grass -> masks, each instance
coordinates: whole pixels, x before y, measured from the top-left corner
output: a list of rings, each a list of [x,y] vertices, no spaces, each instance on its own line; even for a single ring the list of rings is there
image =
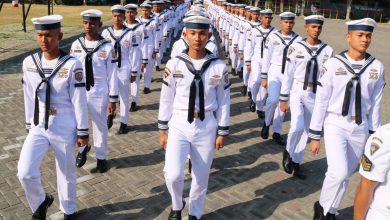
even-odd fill
[[[73,6],[55,5],[53,10],[55,14],[63,15],[64,19],[61,25],[66,26],[81,26],[81,18],[80,13],[85,10],[90,9],[97,9],[103,12],[103,16],[102,20],[106,21],[110,20],[111,15],[110,6]],[[22,24],[22,7],[20,3],[18,8],[14,8],[11,4],[5,3],[0,13],[0,26],[3,25],[17,24],[18,25]],[[35,17],[39,17],[47,15],[47,5],[32,4],[31,8],[26,21],[27,26],[32,26],[31,18]],[[28,4],[26,2],[25,6],[27,11]]]

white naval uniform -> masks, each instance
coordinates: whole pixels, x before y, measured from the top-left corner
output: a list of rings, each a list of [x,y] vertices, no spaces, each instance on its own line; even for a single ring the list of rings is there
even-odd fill
[[[246,63],[251,65],[251,70],[252,72],[250,78],[249,84],[251,88],[253,102],[255,102],[257,111],[262,111],[266,99],[267,89],[261,86],[261,75],[263,59],[264,56],[267,52],[267,47],[266,43],[268,38],[272,33],[277,32],[277,29],[273,27],[269,27],[268,29],[263,28],[262,26],[255,23],[254,27],[252,28],[251,35],[251,41],[250,39],[251,44],[249,45],[248,52],[251,58]]]
[[[138,104],[139,90],[140,77],[141,71],[141,63],[147,64],[146,63],[146,62],[148,55],[147,45],[143,43],[145,39],[144,32],[144,26],[143,24],[136,21],[136,23],[132,24],[128,24],[126,23],[127,28],[129,28],[132,36],[131,42],[132,44],[132,48],[130,52],[131,56],[131,73],[132,75],[136,75],[136,80],[131,83],[130,95],[131,93],[131,102],[136,102],[134,103]]]
[[[338,55],[329,59],[323,66],[318,84],[314,108],[309,131],[309,138],[319,140],[321,135],[322,127],[324,127],[324,136],[328,167],[321,191],[320,203],[324,210],[324,213],[336,213],[348,183],[349,178],[355,170],[361,156],[363,152],[363,148],[370,131],[375,131],[380,126],[381,120],[381,102],[385,83],[384,81],[383,64],[379,61],[367,54],[366,58],[360,61],[355,61],[350,58],[343,51],[342,56]],[[359,126],[356,122],[355,100],[357,80],[360,80],[361,94],[361,102],[362,122]],[[342,116],[343,108],[344,96],[348,83],[352,81],[352,92],[350,102],[346,101],[345,109],[347,114],[346,116]],[[361,70],[360,79],[354,78]],[[343,63],[335,57],[342,57]],[[343,62],[347,63],[347,67]]]
[[[154,52],[158,53],[157,54],[156,56],[155,65],[156,67],[161,65],[161,61],[163,57],[163,49],[165,46],[165,44],[163,40],[163,33],[165,29],[164,17],[164,13],[162,12],[160,13],[154,13],[154,18],[156,19],[157,27],[156,32],[157,32],[156,36],[159,42],[159,50]]]
[[[375,133],[369,137],[369,138],[364,149],[364,156],[362,156],[360,169],[359,172],[365,178],[379,183],[375,190],[371,203],[366,215],[366,220],[386,220],[390,219],[390,143],[389,139],[390,133],[390,124],[386,124],[385,126],[379,127]]]
[[[244,58],[243,69],[243,84],[244,86],[248,86],[248,82],[250,74],[249,72],[248,74],[247,67],[248,65],[247,60],[251,61],[250,60],[250,56],[249,54],[251,47],[250,49],[251,43],[251,34],[252,26],[259,25],[261,23],[255,22],[252,24],[252,21],[246,21],[244,26],[245,30],[242,36],[244,37],[239,39],[242,41],[245,41],[243,42],[242,43],[243,49],[242,53]],[[250,91],[249,87],[247,90]],[[250,66],[250,61],[249,64]]]
[[[280,101],[289,101],[291,116],[291,123],[288,135],[286,148],[293,162],[297,163],[301,163],[307,142],[310,123],[312,112],[314,107],[316,83],[319,77],[320,71],[324,62],[328,60],[333,55],[333,49],[328,45],[321,42],[319,44],[313,45],[308,44],[305,40],[303,40],[292,44],[289,48],[285,74],[282,76],[282,83],[280,95]],[[317,62],[317,66],[315,66],[314,58]]]
[[[86,60],[87,53],[93,53],[92,58],[93,75],[94,81],[94,86],[87,92],[88,108],[92,118],[92,122],[94,146],[96,149],[96,158],[101,160],[106,159],[106,156],[108,144],[108,133],[107,120],[108,112],[107,110],[108,102],[118,102],[118,86],[115,68],[116,64],[112,62],[114,50],[110,42],[106,41],[104,38],[97,41],[89,41],[83,37],[81,37],[73,43],[70,50],[70,54],[76,58],[82,63],[84,70],[84,76],[86,76],[85,60]]]
[[[243,66],[243,60],[240,59],[240,54],[244,55],[243,54],[245,39],[245,35],[246,30],[244,24],[245,26],[245,17],[237,16],[236,19],[236,23],[237,27],[234,33],[233,40],[233,47],[237,49],[236,56],[236,63],[234,67],[237,71],[241,71],[241,70]]]
[[[157,23],[155,19],[154,18],[144,19],[141,15],[138,19],[139,23],[140,21],[144,26],[144,43],[146,51],[146,55],[143,55],[144,58],[143,63],[146,63],[146,66],[143,71],[144,75],[144,84],[146,88],[150,88],[151,84],[153,67],[154,65],[154,60],[152,57],[154,51],[158,51],[159,49],[159,41],[157,35]]]
[[[283,73],[282,74],[283,55],[284,49],[293,43],[302,40],[302,38],[293,32],[287,36],[282,35],[280,31],[270,34],[265,43],[266,45],[266,49],[263,53],[263,60],[261,68],[261,78],[267,79],[268,96],[266,101],[265,123],[268,127],[273,119],[273,131],[276,133],[280,133],[281,131],[285,113],[280,110],[279,105],[279,100],[282,77]],[[252,90],[255,89],[253,85]]]
[[[211,54],[207,55],[203,60],[193,60],[183,53],[180,56],[172,59],[167,63],[161,92],[159,112],[159,129],[165,130],[169,129],[165,160],[164,172],[166,183],[172,199],[172,210],[181,210],[183,207],[182,200],[183,196],[182,193],[184,182],[184,166],[188,155],[190,155],[192,163],[192,181],[189,198],[189,214],[195,216],[200,219],[203,213],[210,169],[213,158],[215,145],[216,135],[228,135],[229,130],[230,94],[230,83],[225,63],[221,60],[217,59]],[[201,70],[203,65],[207,63],[210,59],[214,59],[205,70],[201,76],[204,88],[204,95],[205,117],[203,121],[195,117],[193,122],[189,124],[188,119],[190,86],[194,80],[196,87],[195,112],[200,112],[199,86],[200,80],[195,80],[193,72],[196,70]],[[186,63],[195,69],[191,73],[187,67]],[[214,112],[217,114],[215,119]]]
[[[118,66],[119,62],[118,57],[115,57],[117,66],[115,68],[117,74],[118,82],[118,89],[120,105],[120,119],[121,123],[127,124],[128,122],[129,106],[130,108],[129,101],[130,83],[129,76],[130,78],[130,72],[132,68],[131,64],[133,44],[133,37],[130,29],[125,27],[121,30],[114,30],[113,27],[109,27],[102,31],[102,35],[105,39],[110,41],[113,46],[117,40],[120,44],[121,50],[121,67]],[[131,76],[137,76],[137,73],[132,72]]]
[[[235,15],[231,15],[231,24],[228,35],[229,41],[230,43],[231,41],[231,46],[228,48],[230,49],[229,54],[231,62],[231,66],[234,70],[235,69],[237,68],[238,54],[238,39],[240,32],[238,17]],[[237,51],[236,53],[232,50],[236,47]]]
[[[18,166],[18,177],[25,192],[31,211],[35,212],[39,206],[45,199],[45,192],[40,179],[40,165],[42,160],[49,149],[53,150],[56,159],[57,187],[60,209],[66,214],[73,214],[76,210],[77,206],[76,189],[76,181],[77,175],[75,163],[75,146],[77,137],[88,137],[88,120],[87,101],[85,85],[85,80],[81,63],[73,57],[68,55],[62,56],[58,59],[50,60],[46,60],[41,53],[37,53],[24,59],[23,64],[23,83],[26,125],[29,132],[21,150]],[[37,89],[39,121],[36,126],[34,120],[35,101],[34,103],[36,89]],[[50,100],[49,111],[47,115],[45,114],[46,101]],[[50,86],[50,99],[47,99],[46,94],[49,84]],[[48,117],[48,126],[47,131],[45,128],[45,116]],[[43,77],[49,80],[44,83]],[[32,60],[33,55],[37,64]]]

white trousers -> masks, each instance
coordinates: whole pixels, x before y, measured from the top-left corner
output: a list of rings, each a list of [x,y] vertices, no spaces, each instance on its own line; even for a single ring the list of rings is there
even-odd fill
[[[35,212],[39,206],[45,199],[45,192],[42,185],[40,175],[40,165],[49,148],[53,150],[55,157],[57,181],[57,188],[60,206],[60,210],[66,214],[71,214],[75,212],[77,207],[76,186],[76,182],[77,176],[75,164],[76,123],[73,110],[68,108],[66,112],[62,109],[57,109],[57,116],[49,116],[49,127],[46,131],[43,125],[35,126],[31,128],[22,148],[18,164],[18,173],[17,175],[24,190],[31,210]]]
[[[175,111],[169,123],[169,130],[168,139],[165,157],[165,163],[164,172],[166,184],[171,196],[173,210],[180,210],[183,208],[182,199],[183,199],[184,171],[185,164],[188,155],[190,155],[192,166],[192,180],[189,198],[189,214],[195,216],[200,219],[203,214],[210,170],[213,158],[216,137],[217,123],[212,112],[206,112],[206,116],[203,122],[196,118],[193,123],[189,124],[187,120],[187,111]]]
[[[148,51],[147,51],[149,55],[148,60],[148,64],[147,62],[146,66],[143,71],[144,77],[144,85],[146,88],[150,88],[151,84],[154,60],[152,57],[153,51],[154,53],[154,49],[153,45],[149,45],[147,48]]]
[[[301,163],[308,138],[308,134],[310,123],[315,101],[315,95],[312,91],[312,87],[308,87],[307,90],[303,90],[303,83],[295,81],[294,80],[290,95],[289,103],[291,115],[291,123],[289,131],[287,140],[286,149],[289,153],[292,158],[293,162],[297,163]]]
[[[261,72],[262,60],[255,60],[255,59],[251,61],[251,66],[252,70],[251,75],[251,80],[250,85],[251,83],[252,100],[255,102],[257,110],[262,111],[264,103],[265,103],[266,99],[267,89],[261,86]]]
[[[139,69],[136,77],[136,80],[135,81],[131,83],[131,101],[136,103],[138,104],[139,91],[140,77],[140,71]]]
[[[108,133],[107,120],[108,112],[107,108],[108,102],[108,93],[106,96],[100,97],[93,97],[87,96],[88,100],[88,108],[91,115],[92,120],[93,140],[94,144],[93,145],[96,149],[96,158],[101,160],[106,159],[106,155],[108,143]]]
[[[163,50],[162,52],[163,45],[164,47],[162,36],[161,39],[159,42],[159,51],[156,56],[155,65],[156,67],[161,65],[161,63],[163,56]]]
[[[129,104],[130,82],[129,78],[130,72],[130,67],[128,66],[123,66],[120,68],[116,68],[117,70],[118,84],[120,107],[120,119],[121,123],[128,124]]]
[[[234,46],[230,47],[229,56],[231,60],[231,67],[237,71],[238,55],[238,50],[237,48],[237,53],[234,53],[233,51],[233,47]]]
[[[324,210],[324,214],[328,213],[336,213],[348,184],[350,176],[353,174],[363,153],[364,148],[368,135],[368,130],[367,119],[363,116],[363,121],[360,126],[355,123],[355,121],[347,119],[343,116],[329,113],[326,116],[324,123],[324,136],[326,155],[328,168],[326,174],[323,184],[320,197],[320,203]]]
[[[285,113],[280,110],[279,103],[279,99],[282,79],[281,68],[281,66],[271,64],[268,74],[267,87],[268,85],[268,97],[266,101],[266,105],[265,120],[266,125],[269,126],[273,118],[273,131],[276,133],[280,133],[285,115]]]

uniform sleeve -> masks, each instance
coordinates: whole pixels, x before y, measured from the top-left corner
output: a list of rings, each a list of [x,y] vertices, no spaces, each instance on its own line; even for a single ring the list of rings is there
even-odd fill
[[[390,169],[390,147],[387,141],[386,145],[386,139],[390,134],[390,128],[382,129],[385,127],[380,127],[376,133],[370,136],[367,142],[364,150],[364,154],[362,155],[360,168],[359,173],[366,178],[370,180],[378,182],[382,182],[386,181],[386,178]]]
[[[288,58],[286,64],[286,69],[287,71],[282,76],[282,82],[280,96],[280,101],[287,101],[289,100],[289,96],[294,78],[294,75],[296,68],[295,48],[292,46],[289,47]]]
[[[330,98],[332,93],[333,87],[332,85],[333,81],[333,76],[334,72],[331,67],[332,63],[328,60],[324,65],[321,71],[321,75],[322,75],[318,81],[315,103],[313,111],[312,118],[310,124],[309,135],[309,139],[320,140],[322,129]]]
[[[109,46],[110,50],[108,57],[106,61],[106,66],[108,75],[109,93],[109,102],[118,102],[119,98],[118,87],[118,81],[116,67],[116,63],[112,63],[113,57],[111,56],[115,53],[114,48],[110,47]]]
[[[76,41],[74,42],[73,42],[70,49],[69,54],[70,55],[74,56],[74,51],[73,53],[74,50]]]
[[[168,27],[169,29],[167,22],[166,14],[164,14],[163,17],[163,25],[162,23],[163,29],[162,27],[163,38],[165,38],[165,40],[166,40],[168,32]]]
[[[142,57],[142,62],[143,64],[147,64],[148,62],[148,52],[147,47],[148,45],[146,44],[146,40],[148,37],[149,36],[145,35],[145,30],[144,32],[145,28],[143,24],[142,26],[141,31],[141,43],[140,47],[141,45]]]
[[[244,52],[244,48],[246,40],[246,34],[247,30],[244,26],[243,30],[240,31],[240,33],[238,45],[238,50],[239,54],[243,54]]]
[[[382,66],[381,70],[381,74],[376,83],[375,86],[373,93],[370,98],[371,104],[371,108],[369,113],[368,120],[369,129],[371,133],[375,132],[378,127],[380,126],[381,122],[381,106],[383,94],[385,83],[383,68],[383,64]]]
[[[158,128],[161,130],[167,130],[169,129],[168,124],[173,112],[173,104],[175,96],[176,88],[175,80],[174,79],[172,69],[174,72],[174,68],[173,61],[176,59],[171,59],[167,64],[165,68],[164,73],[163,81],[160,98],[159,112],[158,119]]]
[[[230,107],[230,87],[232,83],[230,82],[229,77],[229,76],[226,65],[224,65],[223,69],[222,82],[217,88],[217,98],[218,106],[217,113],[218,131],[218,135],[223,136],[225,136],[229,134],[229,129]]]
[[[268,77],[268,73],[272,56],[272,54],[274,47],[271,38],[271,36],[269,36],[266,41],[265,43],[265,47],[263,50],[263,60],[261,74],[261,78],[263,79],[267,79]]]
[[[23,65],[23,75],[22,82],[24,98],[25,116],[25,125],[27,130],[31,130],[31,124],[33,120],[34,114],[34,108],[35,104],[34,101],[35,91],[27,77],[28,72],[27,74],[26,60],[24,60]]]
[[[85,83],[85,79],[82,66],[80,62],[76,60],[71,72],[69,79],[70,80],[69,87],[69,96],[71,99],[75,113],[77,129],[77,134],[78,138],[88,138],[88,112],[86,92]]]
[[[238,46],[240,34],[240,28],[235,27],[233,30],[232,43],[233,47],[238,49]]]
[[[251,58],[253,55],[255,43],[254,35],[252,31],[253,29],[249,30],[246,35],[246,40],[244,52],[244,57],[245,65],[247,66],[251,65]]]
[[[157,53],[159,52],[160,40],[161,29],[158,19],[155,19],[156,27],[155,27],[154,48],[154,52]]]

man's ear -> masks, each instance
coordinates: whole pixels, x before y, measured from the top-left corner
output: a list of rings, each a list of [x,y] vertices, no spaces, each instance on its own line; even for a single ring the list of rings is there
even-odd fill
[[[63,37],[63,32],[60,31],[58,36],[58,40],[61,41]]]
[[[103,24],[101,21],[99,24],[99,28],[101,28]]]

